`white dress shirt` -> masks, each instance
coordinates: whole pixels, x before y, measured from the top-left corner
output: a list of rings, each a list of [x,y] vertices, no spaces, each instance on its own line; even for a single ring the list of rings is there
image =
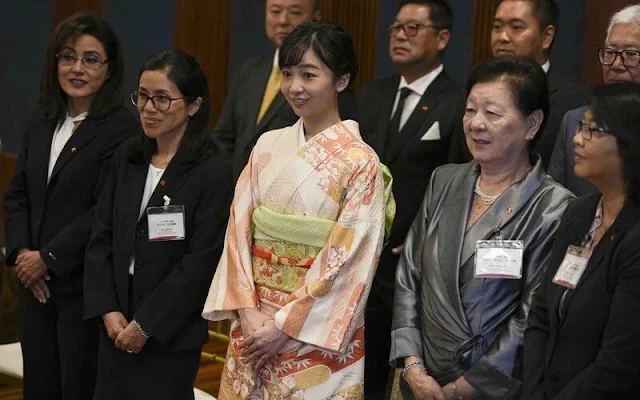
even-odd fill
[[[400,90],[405,87],[411,89],[412,91],[405,100],[400,120],[399,129],[400,131],[417,105],[420,99],[424,94],[430,85],[443,70],[443,63],[441,65],[425,75],[410,84],[409,85],[403,76],[401,77],[391,114],[389,118],[391,119],[395,112],[399,102]]]

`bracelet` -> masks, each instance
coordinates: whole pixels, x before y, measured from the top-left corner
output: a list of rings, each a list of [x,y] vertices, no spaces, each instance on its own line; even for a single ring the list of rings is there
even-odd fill
[[[464,399],[455,381],[452,383],[453,396],[454,400],[464,400]]]
[[[404,366],[401,373],[402,377],[406,382],[406,375],[408,371],[412,368],[420,368],[423,372],[427,373],[427,370],[424,364],[420,362],[413,362]]]
[[[140,324],[136,321],[135,320],[133,321],[135,325],[138,330],[142,335],[145,339],[149,339],[150,337],[150,335],[145,332],[142,328]]]

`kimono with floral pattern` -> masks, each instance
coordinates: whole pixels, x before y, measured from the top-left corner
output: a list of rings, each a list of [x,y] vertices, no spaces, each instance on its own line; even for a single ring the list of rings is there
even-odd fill
[[[355,121],[344,121],[330,127],[303,144],[300,140],[301,119],[295,125],[266,133],[260,137],[237,184],[223,252],[203,312],[204,317],[211,320],[233,319],[231,338],[221,382],[219,399],[252,398],[277,399],[358,399],[363,397],[364,351],[364,308],[383,243],[385,227],[385,209],[390,190],[385,194],[382,167],[375,152],[362,141]],[[238,344],[244,339],[237,310],[250,307],[256,308],[273,317],[277,327],[292,338],[279,353],[277,364],[256,371],[239,358]]]

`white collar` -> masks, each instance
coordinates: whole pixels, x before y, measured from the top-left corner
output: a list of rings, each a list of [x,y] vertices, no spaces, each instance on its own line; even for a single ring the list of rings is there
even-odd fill
[[[298,148],[299,148],[303,147],[306,143],[306,141],[304,129],[304,125],[302,119],[300,122],[300,128],[298,134]]]
[[[550,66],[550,60],[548,60],[540,67],[545,71],[543,72],[548,73]]]
[[[274,57],[273,61],[272,68],[275,68],[279,66],[279,50],[280,49],[276,48]]]
[[[443,70],[443,64],[440,65],[425,75],[416,80],[409,85],[404,77],[405,76],[401,76],[400,82],[398,90],[407,87],[420,96],[424,95],[428,87]]]

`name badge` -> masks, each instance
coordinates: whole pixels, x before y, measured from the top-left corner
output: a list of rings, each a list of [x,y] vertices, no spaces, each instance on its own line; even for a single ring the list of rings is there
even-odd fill
[[[147,209],[148,228],[149,236],[149,241],[160,241],[185,240],[185,208],[181,205],[166,205],[161,207],[151,207]]]
[[[587,266],[591,252],[589,249],[572,245],[570,245],[567,250],[566,254],[552,281],[554,283],[567,288],[574,289],[577,285]]]
[[[520,279],[522,276],[522,268],[524,244],[522,240],[480,240],[476,242],[475,278],[489,278]]]

